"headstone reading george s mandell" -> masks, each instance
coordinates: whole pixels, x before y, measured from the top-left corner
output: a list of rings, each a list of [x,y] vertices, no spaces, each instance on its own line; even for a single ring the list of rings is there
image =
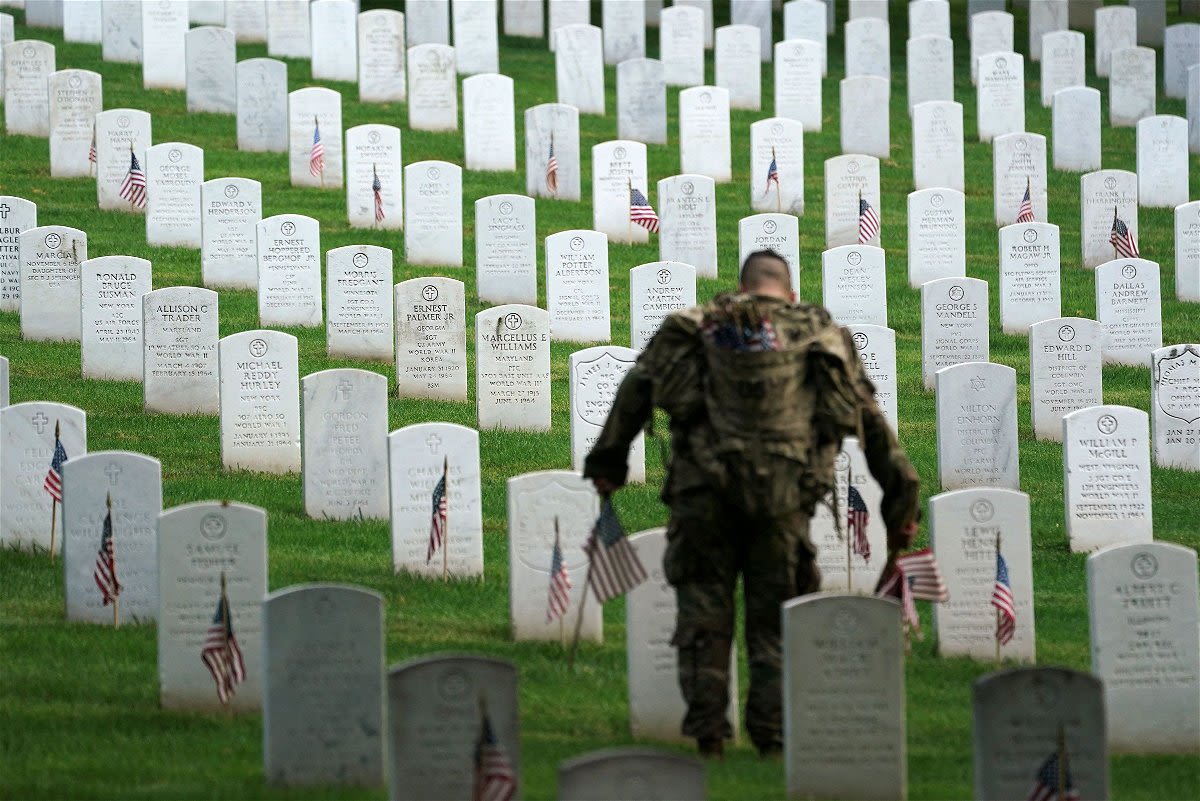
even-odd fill
[[[823,305],[840,325],[863,324],[887,327],[887,304],[885,254],[881,248],[864,245],[844,245],[824,251],[822,255],[822,273]]]
[[[558,103],[576,107],[579,113],[605,115],[605,87],[603,41],[601,29],[587,24],[567,24],[552,32],[552,40],[555,46],[555,71]]]
[[[1024,335],[1032,324],[1043,320],[1060,317],[1061,311],[1061,293],[1059,228],[1052,223],[1018,223],[999,229],[1000,311],[1001,326],[1004,333]]]
[[[479,300],[494,303],[521,303],[535,306],[537,302],[536,215],[534,198],[515,194],[497,194],[475,200],[475,255],[477,292]]]
[[[569,356],[569,396],[572,469],[582,472],[585,458],[595,444],[606,421],[621,382],[637,360],[638,352],[630,348],[610,345],[600,345],[576,351]],[[645,483],[645,438],[640,432],[632,442],[628,457],[628,482]]]
[[[281,474],[299,471],[301,467],[297,338],[289,334],[268,330],[252,330],[226,336],[217,343],[220,374],[220,436],[222,465],[229,470],[245,470]]]
[[[681,172],[705,175],[722,184],[732,179],[729,99],[728,90],[713,86],[700,86],[682,90],[679,95],[679,119],[680,165]]]
[[[577,472],[562,470],[547,470],[515,476],[507,479],[507,523],[510,587],[510,619],[513,639],[517,641],[537,640],[566,642],[570,626],[580,619],[580,640],[602,643],[602,605],[594,601],[581,607],[585,594],[592,594],[591,584],[585,580],[589,561],[584,548],[598,514],[598,497],[592,485]],[[568,589],[565,614],[553,619],[549,613],[548,599],[553,553],[557,541],[561,550],[562,566],[573,579]]]
[[[421,423],[398,429],[388,436],[390,481],[391,535],[393,569],[428,577],[482,578],[484,574],[482,536],[479,437],[477,430],[450,423]],[[445,475],[446,518],[438,548],[431,547],[431,510],[434,489]]]
[[[1200,647],[1197,605],[1197,551],[1171,543],[1148,543],[1108,547],[1087,557],[1087,578],[1092,670],[1103,681],[1110,750],[1120,753],[1163,753],[1200,754],[1200,683],[1195,666],[1200,663]]]
[[[281,61],[267,58],[256,58],[238,62],[236,69],[236,118],[238,149],[242,151],[261,152],[287,152],[289,148],[287,89],[287,64]]]
[[[63,525],[61,479],[54,486],[48,481],[48,472],[56,453],[57,444],[61,444],[67,460],[84,456],[87,452],[87,429],[86,412],[76,407],[59,403],[38,401],[13,404],[0,409],[0,440],[5,444],[0,459],[0,493],[5,499],[0,508],[0,545],[27,550],[61,550]]]
[[[188,111],[233,114],[237,113],[239,88],[236,76],[240,71],[236,61],[236,44],[233,32],[227,28],[207,26],[190,29],[185,35],[185,79]]]
[[[938,279],[963,277],[966,273],[965,235],[966,231],[965,198],[963,192],[953,189],[927,188],[908,194],[908,279],[910,288],[918,288],[926,282]]]
[[[400,230],[403,226],[402,157],[400,129],[394,126],[378,124],[368,124],[352,127],[346,131],[346,181],[348,218],[352,227],[388,230]]]
[[[142,624],[156,620],[160,609],[156,525],[162,509],[162,473],[160,461],[142,454],[112,450],[71,457],[62,466],[63,558],[66,620],[111,625],[115,622]],[[114,608],[95,578],[98,552],[107,533],[112,550],[115,579],[120,587]]]
[[[50,173],[52,177],[91,177],[92,163],[89,157],[95,122],[94,115],[102,110],[102,79],[98,73],[79,69],[63,69],[48,76]],[[5,223],[0,218],[0,227]]]
[[[37,227],[37,205],[31,201],[20,197],[9,195],[0,195],[0,311],[19,311],[21,292],[21,259],[20,236],[24,231]],[[32,254],[34,251],[28,249],[27,253]]]
[[[347,785],[379,788],[384,782],[384,598],[376,592],[360,587],[332,584],[301,584],[278,590],[265,597],[262,602],[263,678],[263,772],[266,783],[285,787]]]
[[[1152,351],[1162,346],[1160,269],[1157,263],[1141,259],[1123,259],[1106,262],[1097,267],[1095,273],[1096,297],[1096,317],[1101,326],[1104,364],[1122,364],[1140,367],[1146,367]]]
[[[325,87],[306,87],[289,93],[287,106],[288,126],[289,175],[292,186],[328,189],[341,188],[343,182],[342,145],[343,144],[341,94]]]
[[[391,361],[394,353],[393,330],[392,267],[393,255],[389,249],[372,245],[350,245],[330,250],[326,255],[326,301],[327,305],[326,354],[333,358],[351,358]]]
[[[463,236],[462,219],[462,169],[458,165],[443,161],[420,161],[404,166],[405,260],[408,264],[462,267]]]
[[[319,222],[313,218],[295,214],[283,214],[264,219],[257,224],[258,300],[258,313],[260,324],[266,326],[319,326],[322,321],[322,301]]]
[[[526,194],[531,196],[576,201],[580,200],[581,171],[579,137],[579,111],[575,107],[558,103],[545,103],[526,109],[524,119],[525,140]]]
[[[1063,417],[1064,508],[1066,517],[1066,530],[1072,552],[1088,552],[1107,545],[1150,542],[1153,538],[1149,419],[1145,411],[1124,406],[1102,405],[1072,412]]]
[[[79,341],[81,332],[81,308],[80,275],[82,263],[87,260],[87,234],[77,229],[56,224],[26,229],[17,236],[19,269],[19,302],[21,337],[28,341]]]
[[[262,220],[262,190],[259,181],[243,178],[231,177],[213,179],[202,183],[200,190],[201,218],[201,271],[205,287],[218,288],[256,289],[258,281],[257,242],[257,224]]]
[[[404,14],[393,9],[381,8],[363,12],[358,15],[358,71],[359,101],[374,103],[405,102],[407,94],[405,19]]]
[[[148,413],[191,414],[217,414],[219,410],[219,372],[217,352],[219,318],[217,293],[209,289],[176,285],[148,292],[141,297],[143,341],[142,368],[144,388],[144,411]]]
[[[657,186],[658,214],[660,219],[659,242],[659,255],[661,260],[679,262],[692,265],[699,277],[716,278],[718,273],[715,182],[707,176],[686,174],[660,179]]]
[[[550,313],[536,307],[517,304],[505,304],[480,311],[475,317],[476,389],[477,411],[480,429],[507,429],[549,431],[551,427],[550,334]]]
[[[545,238],[546,299],[550,334],[556,340],[576,342],[606,342],[611,340],[608,241],[602,232],[583,230],[570,230],[556,233]]]
[[[1151,419],[1153,438],[1153,456],[1156,464],[1194,472],[1200,471],[1200,344],[1179,344],[1158,349],[1151,353]]]
[[[467,365],[465,339],[465,299],[463,283],[453,278],[433,277],[418,277],[396,284],[394,288],[396,373],[398,396],[467,402]]]
[[[1076,317],[1064,317],[1036,322],[1029,329],[1030,377],[1030,406],[1035,437],[1040,440],[1062,441],[1062,419],[1067,413],[1102,404],[1101,330],[1097,321]]]
[[[489,73],[472,75],[462,81],[464,114],[463,131],[466,169],[470,170],[511,172],[516,170],[515,141],[515,124],[513,106],[513,79],[507,76]]]
[[[81,372],[84,379],[124,380],[141,381],[143,377],[143,337],[142,296],[151,291],[151,263],[145,259],[129,256],[117,255],[90,259],[80,264],[81,330]]]
[[[162,511],[157,520],[157,640],[159,695],[163,709],[245,712],[260,710],[262,694],[261,671],[263,655],[261,602],[267,591],[267,519],[265,509],[239,503],[210,501],[186,504]],[[220,599],[223,577],[233,633],[246,671],[225,704],[220,700],[213,676],[201,658]]]
[[[631,346],[634,351],[641,351],[657,331],[664,319],[671,313],[696,305],[696,270],[692,265],[667,260],[642,264],[630,270],[630,324]]]
[[[992,486],[1019,490],[1020,484],[1015,370],[1005,365],[981,362],[969,362],[939,369],[935,375],[938,457],[940,485],[944,491],[975,486]]]
[[[302,478],[305,511],[310,518],[343,520],[389,519],[387,432],[388,380],[380,373],[350,368],[324,370],[307,375],[301,380]]]

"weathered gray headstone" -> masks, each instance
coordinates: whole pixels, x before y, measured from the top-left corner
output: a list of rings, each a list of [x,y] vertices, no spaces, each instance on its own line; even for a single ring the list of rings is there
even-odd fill
[[[381,124],[367,124],[353,127],[346,131],[346,182],[348,219],[352,227],[388,230],[401,230],[403,225],[402,156],[400,128]],[[379,186],[377,200],[375,186],[377,182]]]
[[[788,798],[821,798],[904,799],[907,795],[903,648],[899,605],[890,600],[825,593],[795,598],[782,604],[783,634],[784,757]],[[853,753],[856,770],[845,769],[846,754]],[[832,664],[854,665],[854,669],[829,669]]]
[[[999,233],[1000,310],[1001,328],[1006,333],[1022,335],[1027,333],[1029,326],[1043,320],[1060,317],[1061,311],[1061,295],[1059,227],[1053,223],[1018,223],[1002,228]]]
[[[144,410],[148,413],[191,414],[215,414],[219,412],[219,372],[217,350],[219,318],[217,293],[209,289],[183,286],[174,286],[151,291],[142,296]]]
[[[63,562],[67,620],[113,625],[113,607],[108,604],[94,577],[104,529],[110,529],[115,578],[120,587],[116,605],[117,620],[122,623],[144,623],[156,620],[159,610],[159,593],[156,523],[162,510],[162,482],[160,461],[141,454],[114,450],[89,453],[66,461],[62,469]]]
[[[1091,551],[1107,545],[1150,542],[1153,538],[1151,491],[1149,418],[1145,411],[1124,406],[1104,405],[1072,412],[1063,417],[1064,508],[1071,552]]]
[[[601,0],[601,22],[603,33],[603,46],[604,64],[609,65],[616,65],[628,59],[645,57],[646,36],[645,31],[645,2],[630,3],[619,0]],[[563,44],[560,31],[559,47]]]
[[[200,148],[183,142],[170,142],[149,147],[146,152],[145,172],[147,188],[146,229],[147,244],[153,246],[168,246],[200,249],[202,244],[202,220],[201,187],[204,181],[204,151]]]
[[[476,390],[477,413],[480,429],[508,429],[548,431],[551,425],[550,340],[550,317],[544,309],[518,304],[507,304],[480,311],[475,318]]]
[[[36,40],[16,40],[3,45],[3,95],[5,111],[5,129],[8,134],[21,134],[46,138],[49,134],[49,114],[48,77],[57,70],[54,45]]]
[[[1129,5],[1137,10],[1137,40],[1139,45],[1156,48],[1161,47],[1164,43],[1164,39],[1166,19],[1166,0],[1129,0]]]
[[[87,234],[77,229],[56,224],[26,229],[17,236],[20,272],[19,305],[22,338],[31,341],[79,341],[81,331],[80,280],[81,264],[87,260]]]
[[[77,69],[68,69],[54,72],[48,77],[50,170],[52,177],[91,177],[92,163],[89,158],[95,122],[94,115],[102,110],[102,79],[98,73]]]
[[[401,398],[410,397],[467,402],[467,365],[465,335],[465,300],[463,283],[453,278],[431,277],[418,277],[396,284],[394,292],[396,374],[398,394]]]
[[[1041,440],[1062,441],[1062,417],[1071,412],[1102,404],[1102,367],[1100,326],[1096,321],[1077,317],[1065,317],[1037,322],[1029,327],[1030,380],[1030,402],[1034,435]]]
[[[1160,269],[1157,263],[1141,259],[1123,259],[1110,261],[1098,266],[1095,272],[1096,300],[1096,319],[1100,323],[1103,334],[1102,352],[1105,364],[1122,364],[1146,368],[1152,351],[1162,346]]]
[[[861,75],[873,75],[884,78],[890,78],[891,70],[890,38],[888,21],[875,18],[860,18],[848,21],[844,27],[846,77]]]
[[[516,170],[515,141],[515,123],[513,105],[513,80],[509,76],[488,73],[472,75],[462,81],[464,110],[463,133],[466,169],[470,170],[511,172]]]
[[[534,200],[528,196],[513,194],[497,194],[475,200],[475,255],[477,292],[480,300],[495,303],[518,303],[537,305],[536,214]]]
[[[389,497],[387,443],[388,419],[388,382],[386,376],[366,370],[343,368],[325,370],[307,375],[301,380],[302,477],[305,511],[310,518],[344,520],[388,519]]]
[[[56,553],[62,549],[63,516],[58,504],[47,485],[48,472],[56,449],[56,440],[61,443],[67,460],[85,455],[87,451],[87,424],[84,410],[65,404],[39,401],[13,404],[0,409],[0,442],[4,443],[0,456],[0,494],[5,500],[0,506],[0,545],[28,550],[49,550],[53,535]],[[57,497],[62,497],[60,481]]]
[[[556,233],[545,238],[546,299],[551,334],[555,340],[578,342],[607,342],[611,339],[608,240],[602,232],[583,230],[570,230]]]
[[[516,665],[490,657],[465,655],[435,655],[418,657],[391,668],[388,677],[389,717],[388,743],[390,788],[390,801],[413,801],[468,798],[472,792],[476,749],[482,726],[481,706],[485,711],[493,733],[515,777],[514,798],[521,798],[519,716]]]
[[[258,298],[258,313],[260,324],[266,326],[319,326],[322,321],[322,301],[319,222],[313,218],[295,214],[283,214],[264,219],[257,224]]]
[[[236,69],[237,103],[237,138],[239,150],[255,152],[287,152],[289,145],[287,91],[287,64],[281,61],[267,58],[257,58],[239,62]]]
[[[185,35],[188,30],[187,8],[185,4],[166,0],[144,0],[141,11],[142,19],[142,51],[140,57],[143,75],[143,88],[148,89],[182,89],[186,88]]]
[[[1009,52],[983,54],[978,60],[979,68],[977,91],[977,125],[980,142],[990,142],[999,135],[1025,131],[1024,64],[1021,54]]]
[[[823,304],[840,325],[861,324],[887,326],[887,307],[885,253],[881,248],[864,245],[844,245],[824,251],[822,255],[822,274]],[[797,284],[797,277],[793,275],[793,285]]]
[[[143,350],[142,296],[152,290],[151,264],[148,260],[136,257],[117,255],[90,259],[80,264],[81,326],[81,372],[84,379],[124,380],[141,381],[143,376],[142,354]]]
[[[220,435],[222,465],[229,470],[239,469],[281,474],[299,471],[301,467],[297,338],[289,334],[268,330],[251,330],[223,337],[218,344],[220,387]]]
[[[685,174],[658,180],[657,194],[660,229],[658,234],[660,260],[673,261],[692,265],[699,277],[716,278],[718,273],[715,182],[707,176]]]
[[[572,465],[574,470],[582,471],[585,458],[595,444],[606,421],[618,388],[625,375],[634,364],[638,355],[636,350],[619,346],[601,345],[576,351],[569,356],[569,395]],[[645,482],[645,438],[640,432],[632,443],[628,456],[628,481],[638,483]]]
[[[602,605],[594,602],[581,607],[584,596],[593,590],[583,579],[587,571],[588,559],[584,547],[590,536],[598,511],[598,497],[590,482],[577,472],[562,470],[547,470],[515,476],[507,479],[507,523],[510,587],[510,619],[513,640],[542,640],[566,642],[567,623],[573,624],[581,613],[580,640],[602,642]],[[548,592],[553,549],[557,538],[560,544],[564,569],[574,577],[568,590],[567,613],[558,619],[551,619],[548,613]]]
[[[720,183],[728,182],[732,179],[729,97],[728,90],[713,86],[700,86],[681,90],[679,97],[679,120],[680,166],[681,172],[705,175]]]
[[[356,81],[358,72],[357,31],[357,4],[349,0],[321,0],[310,5],[311,25],[311,61],[312,79],[319,80]]]
[[[124,108],[101,111],[95,115],[95,137],[97,155],[95,172],[98,205],[101,210],[113,210],[139,214],[144,212],[144,201],[140,206],[135,199],[122,198],[120,191],[131,171],[133,157],[137,159],[139,165],[144,173],[146,151],[152,144],[151,114],[141,110]]]
[[[1103,681],[1108,727],[1108,745],[1113,752],[1200,754],[1200,683],[1195,666],[1200,663],[1200,646],[1197,603],[1197,551],[1171,543],[1147,543],[1109,547],[1087,557],[1087,574],[1092,670]]]
[[[1080,232],[1083,266],[1092,269],[1117,256],[1110,239],[1114,213],[1123,221],[1137,242],[1139,232],[1137,192],[1137,175],[1130,171],[1109,169],[1092,172],[1081,177],[1080,190],[1081,221]]]
[[[940,486],[945,490],[976,486],[993,486],[1017,490],[1021,487],[1019,478],[1016,371],[1005,365],[981,362],[969,362],[939,369],[935,375],[938,458]]]
[[[1095,10],[1094,65],[1096,77],[1109,77],[1113,51],[1136,46],[1136,24],[1137,10],[1128,6],[1108,6]]]
[[[405,21],[404,14],[396,10],[383,8],[362,12],[358,18],[358,71],[359,101],[379,103],[404,102],[407,94]]]
[[[404,166],[405,262],[414,265],[433,265],[461,267],[463,263],[462,188],[462,168],[455,164],[443,161],[419,161]]]
[[[698,759],[644,748],[613,748],[594,752],[563,761],[558,768],[558,801],[602,801],[619,797],[628,801],[661,801],[669,798],[678,801],[702,801],[707,798],[704,766]]]
[[[1029,495],[1010,489],[972,487],[939,494],[929,500],[930,540],[949,594],[949,601],[932,604],[939,656],[967,656],[981,661],[999,658],[1033,664],[1035,656],[1034,597]],[[998,570],[998,557],[1005,562],[1015,615],[1012,639],[997,648],[997,609],[990,604]]]
[[[240,82],[236,79],[243,69],[236,62],[236,42],[233,32],[227,28],[211,26],[203,26],[188,30],[185,36],[187,108],[189,112],[206,112],[226,114],[236,114],[239,109],[239,98]],[[282,106],[284,100],[280,97],[274,100],[277,105]]]
[[[586,24],[566,24],[551,34],[555,45],[555,71],[558,103],[573,106],[582,114],[605,114],[605,103],[603,37],[600,28]]]
[[[630,270],[630,323],[631,345],[634,351],[641,351],[657,331],[663,319],[671,313],[696,305],[696,270],[692,265],[665,260],[636,266]]]
[[[1059,749],[1058,734],[1062,731],[1074,788],[1081,798],[1109,799],[1108,755],[1105,745],[1106,718],[1101,680],[1086,673],[1055,667],[1026,667],[991,673],[976,680],[973,687],[974,798],[1026,798],[1038,783],[1040,769]]]
[[[422,423],[398,429],[388,436],[389,455],[392,559],[394,570],[430,577],[483,578],[483,562],[479,440],[478,430],[449,423]],[[430,551],[432,492],[444,474],[447,479],[445,490],[447,513],[442,545],[434,553]]]
[[[324,87],[306,87],[287,94],[289,173],[291,186],[301,187],[340,188],[343,182],[342,144],[343,138],[341,96],[338,92]],[[324,154],[318,165],[312,158],[315,140],[318,133]]]
[[[620,63],[616,69],[617,87],[617,135],[619,139],[635,140],[644,143],[667,144],[666,87],[663,62],[653,59],[632,59]]]
[[[1140,120],[1154,115],[1156,110],[1156,53],[1152,48],[1134,46],[1114,49],[1111,54],[1111,66],[1109,74],[1109,123],[1111,127],[1135,127]]]
[[[791,118],[802,123],[806,131],[820,132],[822,128],[823,91],[822,82],[822,61],[825,51],[823,43],[802,39],[776,43],[774,53],[775,78],[774,83],[774,111],[777,116]]]
[[[966,234],[965,195],[955,189],[928,188],[908,194],[908,279],[910,287],[917,288],[928,281],[966,276],[965,238]]]
[[[311,58],[311,25],[309,0],[274,0],[267,4],[267,54],[272,57],[286,57],[302,59]]]
[[[1173,208],[1189,201],[1189,171],[1188,124],[1186,119],[1172,115],[1156,115],[1139,120],[1137,124],[1137,154],[1138,200],[1140,206],[1148,208]]]
[[[21,291],[21,250],[19,242],[20,233],[37,227],[37,205],[29,200],[11,195],[0,195],[0,311],[19,311]]]
[[[1020,132],[997,136],[993,143],[993,199],[996,224],[1000,227],[1016,223],[1025,193],[1028,188],[1035,221],[1046,221],[1048,216],[1047,172],[1046,163],[1046,139],[1042,134]]]
[[[1151,356],[1152,391],[1151,396],[1151,420],[1153,436],[1153,456],[1156,464],[1195,472],[1200,470],[1200,368],[1200,344],[1179,344],[1155,350]]]
[[[326,259],[326,300],[327,304],[326,353],[332,358],[351,358],[391,361],[393,357],[392,294],[393,254],[389,249],[372,245],[349,245],[329,250]]]
[[[384,784],[384,730],[385,720],[384,651],[384,599],[379,593],[360,587],[330,584],[302,584],[273,592],[262,601],[263,677],[263,774],[267,784],[290,787],[335,785],[377,787]]]
[[[824,166],[826,208],[825,213],[825,235],[827,248],[850,244],[859,244],[860,199],[867,201],[883,223],[884,215],[881,206],[880,177],[880,165],[878,157],[863,155],[841,155],[826,160]],[[878,234],[865,244],[882,246]]]
[[[579,136],[579,111],[575,107],[558,103],[545,103],[526,109],[524,120],[525,140],[526,194],[532,196],[579,201],[580,197],[581,174]],[[554,165],[552,182],[548,177]]]

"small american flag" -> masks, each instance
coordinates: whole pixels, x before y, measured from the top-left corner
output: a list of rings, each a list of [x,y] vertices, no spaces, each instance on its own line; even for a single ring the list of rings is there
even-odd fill
[[[68,456],[61,442],[60,435],[60,425],[56,421],[55,436],[55,444],[51,462],[43,486],[46,492],[50,494],[54,502],[62,503],[62,466],[68,460]]]
[[[848,495],[848,528],[851,538],[853,554],[862,556],[864,560],[869,562],[871,551],[867,534],[870,517],[868,508],[861,494],[856,487],[850,485]]]
[[[233,631],[229,601],[226,592],[225,574],[221,575],[221,592],[214,617],[203,646],[201,657],[203,662],[215,680],[218,698],[222,704],[227,704],[234,693],[236,686],[246,679],[244,660]]]
[[[1136,242],[1126,223],[1117,217],[1114,210],[1114,219],[1109,241],[1114,247],[1118,258],[1140,258],[1139,250]]]
[[[547,191],[556,196],[558,189],[558,162],[555,154],[553,136],[551,138],[546,166],[546,176],[545,176]]]
[[[569,603],[569,592],[572,586],[569,574],[565,564],[558,534],[558,522],[556,517],[556,536],[552,553],[548,595],[547,622],[563,618],[566,614]]]
[[[646,197],[638,189],[630,186],[630,221],[652,232],[656,234],[659,230],[659,218]]]
[[[314,116],[314,127],[313,140],[310,154],[309,167],[310,174],[314,177],[321,177],[325,168],[324,155],[324,148],[321,139],[318,120]]]
[[[131,158],[130,168],[119,190],[119,196],[139,208],[144,208],[146,203],[146,177],[131,146],[130,154]]]
[[[111,495],[108,499],[107,514],[103,523],[101,541],[93,573],[94,579],[102,595],[104,606],[114,603],[122,591],[122,587],[115,574],[115,551],[113,543],[113,528],[112,524]]]
[[[589,573],[589,582],[599,602],[603,603],[625,593],[646,580],[647,574],[634,548],[629,542],[612,506],[611,499],[605,498],[602,503],[599,516],[584,549],[590,560]]]
[[[1019,208],[1016,220],[1017,223],[1028,223],[1035,222],[1035,218],[1031,198],[1031,186],[1030,181],[1027,177],[1027,187]]]
[[[921,636],[919,618],[915,605],[916,599],[944,602],[950,598],[932,551],[927,549],[899,556],[885,570],[879,581],[876,591],[877,597],[890,597],[902,601],[902,620],[917,636]]]
[[[995,637],[1002,646],[1011,641],[1015,633],[1016,625],[1015,607],[1006,562],[1001,554],[997,550],[997,568],[994,588],[991,599],[991,605],[998,610]]]
[[[773,149],[771,160],[767,171],[766,182],[766,186],[768,193],[772,184],[779,188],[780,184],[780,177],[775,153]]]
[[[93,164],[97,164],[96,135],[96,131],[95,124],[93,124],[93,128],[89,153],[89,162]]]
[[[472,801],[509,801],[514,797],[517,785],[516,776],[505,752],[499,745],[485,708],[482,713],[481,731],[475,748]]]
[[[876,592],[876,597],[893,598],[900,601],[902,608],[902,624],[919,639],[922,639],[919,615],[916,608],[913,593],[913,580],[904,574],[902,570],[896,569],[881,579],[881,585]]]
[[[1047,758],[1038,771],[1034,785],[1026,801],[1080,801],[1080,795],[1074,787],[1072,777],[1068,767],[1064,772],[1065,776],[1065,786],[1062,793],[1059,792],[1059,754],[1055,751]]]
[[[383,221],[386,217],[382,195],[382,185],[375,166],[373,164],[373,177],[372,188],[374,199],[374,218],[376,223]]]
[[[859,200],[858,233],[858,244],[867,244],[880,234],[880,221],[876,212],[869,202],[860,195]]]
[[[444,467],[442,476],[435,486],[432,493],[432,503],[430,535],[427,553],[427,564],[431,561],[432,557],[443,544],[448,518],[447,480],[448,468],[448,461],[444,459]]]

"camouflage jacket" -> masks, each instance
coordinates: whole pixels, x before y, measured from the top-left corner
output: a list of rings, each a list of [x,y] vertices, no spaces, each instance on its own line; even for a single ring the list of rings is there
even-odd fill
[[[724,294],[704,306],[669,315],[621,384],[601,435],[585,461],[584,475],[623,484],[627,471],[627,456],[631,441],[650,422],[654,407],[665,409],[671,420],[672,454],[662,497],[668,505],[683,492],[705,488],[736,498],[751,498],[747,485],[771,487],[771,494],[744,503],[771,503],[773,508],[814,505],[834,487],[833,462],[844,436],[858,436],[870,470],[883,489],[882,515],[889,527],[899,527],[917,517],[919,479],[875,401],[873,387],[864,372],[848,332],[836,324],[824,308],[762,296]]]

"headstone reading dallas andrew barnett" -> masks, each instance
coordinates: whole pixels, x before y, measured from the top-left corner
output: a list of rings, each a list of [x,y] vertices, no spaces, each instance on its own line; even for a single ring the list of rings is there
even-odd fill
[[[1197,604],[1197,551],[1166,542],[1106,547],[1087,559],[1088,601],[1093,672],[1103,681],[1110,750],[1119,753],[1165,753],[1200,754],[1200,683],[1195,666],[1200,663],[1200,633]]]
[[[278,331],[252,330],[226,336],[217,343],[220,372],[220,432],[222,465],[229,470],[239,469],[281,474],[299,471],[301,463],[299,405],[299,385],[296,337]]]
[[[1106,262],[1098,266],[1095,271],[1096,315],[1102,329],[1102,352],[1105,364],[1122,364],[1140,367],[1146,367],[1152,351],[1162,346],[1160,270],[1157,263],[1142,259],[1122,259]]]
[[[450,423],[421,423],[398,429],[388,436],[390,476],[390,526],[393,570],[427,577],[482,578],[484,574],[480,477],[479,432],[473,429]],[[434,488],[445,475],[446,520],[442,530],[442,543],[436,548],[431,548],[431,512]]]
[[[209,501],[182,505],[164,510],[157,520],[158,674],[160,703],[164,709],[246,712],[260,710],[262,694],[262,598],[267,594],[267,517],[264,509],[239,503]],[[231,628],[245,668],[245,676],[223,703],[202,655],[221,596],[221,577],[225,578]]]
[[[389,249],[372,245],[350,245],[330,250],[326,255],[326,298],[327,302],[326,355],[335,358],[354,358],[391,361],[394,354],[393,328],[392,267],[393,254]]]
[[[796,598],[783,604],[784,759],[788,798],[817,798],[904,799],[907,795],[904,675],[900,607],[892,600],[823,593]],[[845,754],[854,753],[855,770],[845,770]]]
[[[142,297],[151,290],[151,263],[145,259],[129,256],[105,256],[86,261],[80,267],[81,315],[81,372],[84,379],[126,380],[141,381],[143,377],[143,336]]]
[[[218,294],[212,290],[194,287],[176,286],[147,292],[141,299],[143,339],[144,411],[148,413],[191,414],[215,414],[219,412],[219,374],[217,348],[219,333]]]
[[[1124,406],[1107,405],[1088,408],[1064,415],[1063,424],[1064,511],[1071,552],[1088,552],[1108,545],[1151,542],[1153,535],[1150,464],[1150,436],[1148,415],[1144,411]]]
[[[305,376],[301,381],[302,471],[305,510],[310,518],[343,520],[388,519],[387,418],[388,382],[384,375],[364,370],[343,368],[325,370]]]
[[[592,484],[575,471],[548,470],[510,477],[507,482],[507,528],[509,548],[510,621],[514,641],[539,640],[565,643],[581,613],[580,640],[602,643],[602,605],[593,601],[580,609],[585,595],[593,592],[591,585],[584,580],[588,567],[588,558],[584,550],[598,512],[598,499]],[[552,618],[548,599],[555,542],[561,547],[562,565],[570,578],[564,614]]]
[[[112,550],[115,577],[120,587],[116,600],[119,623],[145,623],[155,620],[159,611],[157,563],[157,521],[162,508],[161,466],[158,460],[140,454],[121,451],[102,451],[79,456],[63,463],[62,472],[63,561],[65,578],[67,620],[113,625],[114,611],[111,603],[106,603],[107,590],[101,590],[94,576],[97,566],[97,555],[107,532]]]
[[[437,277],[418,277],[396,284],[394,289],[396,370],[398,395],[402,398],[408,397],[467,402],[467,366],[465,336],[465,292],[463,282],[451,278]]]
[[[550,336],[550,317],[544,309],[518,304],[506,304],[481,311],[475,316],[476,390],[477,413],[480,429],[513,429],[549,432],[551,425]]]
[[[284,787],[347,785],[378,788],[384,781],[384,598],[376,592],[359,587],[333,584],[303,584],[275,591],[263,599],[263,772],[266,783]]]

